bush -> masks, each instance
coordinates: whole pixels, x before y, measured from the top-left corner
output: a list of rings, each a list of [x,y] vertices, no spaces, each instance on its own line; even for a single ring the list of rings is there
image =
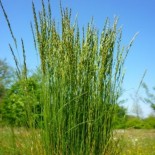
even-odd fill
[[[24,93],[22,81],[18,81],[9,88],[11,89],[8,89],[1,108],[2,114],[2,121],[5,122],[10,125],[17,126],[29,126],[27,120],[28,115],[27,112],[30,111],[31,115],[31,121],[36,124],[34,125],[38,127],[41,120],[39,118],[41,115],[40,93],[39,87],[40,87],[36,80],[32,78],[28,78],[30,79],[27,79],[27,94],[25,97],[25,91]],[[28,106],[30,107],[27,107]]]
[[[147,117],[145,120],[144,118],[145,128],[150,129],[155,129],[155,116],[151,116]]]
[[[144,121],[140,118],[133,116],[131,116],[127,118],[126,124],[126,128],[131,128],[140,129],[145,128],[145,126]]]

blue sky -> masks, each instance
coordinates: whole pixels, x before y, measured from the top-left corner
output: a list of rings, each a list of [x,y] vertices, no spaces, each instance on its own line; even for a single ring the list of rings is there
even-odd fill
[[[109,17],[112,23],[115,16],[119,16],[119,26],[123,26],[123,36],[122,45],[128,45],[128,44],[136,32],[140,32],[136,39],[131,49],[125,64],[126,74],[124,82],[124,86],[125,92],[124,97],[129,99],[126,105],[131,111],[132,101],[130,98],[131,94],[133,95],[136,90],[138,86],[145,69],[147,69],[147,73],[144,80],[150,88],[155,86],[155,68],[154,70],[155,62],[155,21],[154,16],[155,12],[154,8],[155,4],[155,0],[95,0],[73,0],[75,1],[67,0],[62,0],[63,7],[68,7],[72,9],[72,13],[73,19],[78,14],[78,22],[81,27],[86,26],[93,16],[95,25],[99,30],[101,32],[106,18]],[[29,66],[33,71],[38,64],[38,60],[36,57],[36,53],[33,46],[33,40],[30,27],[30,21],[33,21],[32,9],[31,4],[32,0],[2,0],[4,6],[6,10],[12,26],[12,28],[20,46],[20,41],[21,37],[24,39],[27,56],[27,62]],[[1,9],[0,12],[0,58],[2,59],[6,58],[8,63],[14,67],[14,62],[11,54],[9,50],[8,43],[13,43],[5,20]],[[51,0],[52,10],[54,19],[59,22],[60,18],[59,4],[59,0]],[[144,116],[151,112],[147,104],[140,103]],[[40,0],[33,0],[36,5],[36,9],[41,9],[41,5]],[[142,96],[144,94],[142,90],[139,92]],[[20,60],[22,56],[19,54]]]

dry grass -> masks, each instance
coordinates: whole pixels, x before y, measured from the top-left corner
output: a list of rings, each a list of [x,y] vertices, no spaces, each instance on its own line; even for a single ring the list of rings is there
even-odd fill
[[[151,130],[137,129],[133,129],[129,130],[117,130],[117,136],[114,138],[117,139],[116,137],[121,137],[120,145],[122,150],[122,155],[154,155],[155,153],[155,130]]]
[[[40,131],[35,129],[36,130],[27,130],[24,128],[16,128],[12,129],[8,127],[3,127],[5,128],[0,128],[0,154],[3,155],[18,155],[35,155],[40,154],[40,155],[44,154],[43,147],[41,141],[41,135]]]

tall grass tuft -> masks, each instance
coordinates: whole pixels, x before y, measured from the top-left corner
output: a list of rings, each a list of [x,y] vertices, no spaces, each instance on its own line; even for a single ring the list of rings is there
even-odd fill
[[[50,1],[48,0],[48,7],[44,4],[44,0],[42,0],[42,11],[36,12],[34,2],[32,5],[34,20],[34,26],[31,25],[31,27],[34,39],[34,44],[39,53],[41,65],[42,89],[41,95],[42,111],[43,118],[42,121],[42,139],[44,154],[51,155],[65,154],[66,155],[77,155],[82,154],[86,155],[115,154],[116,148],[112,147],[113,127],[113,122],[116,111],[115,108],[119,97],[124,76],[123,67],[128,51],[132,44],[132,41],[126,49],[121,47],[122,30],[117,28],[118,19],[116,18],[113,25],[111,27],[108,18],[100,35],[92,22],[89,23],[85,31],[83,28],[82,35],[77,22],[72,24],[71,17],[71,10],[60,7],[61,15],[61,31],[58,30],[55,20],[52,17]],[[34,103],[30,102],[25,108],[27,113],[27,121],[29,127],[33,127],[33,116],[32,118],[29,106]],[[24,69],[22,73],[22,79],[26,80],[27,74],[26,59],[24,45],[22,40],[23,55],[24,61]],[[23,88],[28,92],[25,82],[23,82]],[[16,40],[9,26],[13,38],[16,45]],[[25,94],[29,97],[31,94]]]
[[[41,62],[43,87],[42,100],[44,104],[43,110],[44,116],[44,141],[46,149],[46,154],[107,154],[110,146],[113,128],[113,119],[115,112],[115,105],[119,96],[122,81],[124,76],[122,73],[122,69],[128,50],[124,50],[120,48],[121,36],[121,29],[117,30],[117,18],[110,28],[110,24],[108,19],[100,37],[92,22],[88,24],[86,31],[83,31],[83,37],[80,36],[80,31],[77,23],[71,24],[71,11],[67,7],[64,11],[61,7],[61,33],[58,32],[56,22],[51,17],[51,11],[50,4],[48,4],[48,10],[45,9],[44,1],[42,1],[42,9],[38,17],[33,3],[33,9],[35,28],[35,40],[36,40]],[[117,46],[117,55],[115,58],[115,50]]]

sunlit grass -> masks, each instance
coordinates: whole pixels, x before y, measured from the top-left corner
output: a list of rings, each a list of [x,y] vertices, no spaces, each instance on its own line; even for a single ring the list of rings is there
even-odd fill
[[[55,20],[51,16],[51,9],[49,2],[47,10],[43,0],[42,1],[42,10],[38,13],[33,2],[32,5],[34,20],[34,28],[32,25],[32,31],[34,38],[34,44],[40,56],[41,80],[41,85],[40,102],[42,119],[40,121],[40,131],[36,131],[35,120],[31,109],[36,100],[35,101],[36,96],[28,90],[28,78],[26,60],[26,54],[23,40],[21,38],[23,58],[23,68],[20,69],[12,46],[10,44],[10,49],[14,58],[17,68],[17,73],[21,83],[21,88],[25,97],[24,104],[26,118],[25,123],[28,128],[28,131],[24,129],[19,130],[19,137],[18,134],[18,129],[12,129],[12,147],[10,149],[14,150],[15,154],[20,154],[20,152],[30,154],[37,154],[56,155],[60,154],[69,155],[91,155],[116,154],[118,150],[113,141],[113,123],[116,112],[116,105],[121,92],[121,87],[124,77],[123,65],[133,42],[132,40],[127,48],[121,47],[122,33],[122,29],[117,27],[118,19],[116,18],[112,26],[107,18],[101,34],[99,34],[97,28],[94,26],[93,21],[88,24],[87,28],[80,31],[76,20],[72,25],[71,16],[71,10],[60,7],[61,17],[61,30],[58,30]],[[19,45],[17,43],[10,25],[10,23],[1,2],[2,9],[10,30],[17,51]],[[4,134],[6,136],[10,136],[11,134]]]
[[[121,147],[121,155],[154,155],[155,153],[155,130],[151,130],[137,129],[132,129],[130,130],[117,130],[117,132],[116,137],[120,137],[121,135],[121,139],[119,144]]]
[[[3,155],[11,155],[15,154],[28,155],[33,155],[42,154],[40,155],[46,154],[44,149],[43,148],[43,144],[41,138],[40,130],[36,130],[36,128],[34,131],[30,130],[26,130],[25,128],[14,128],[15,147],[12,142],[13,139],[11,129],[7,127],[2,127],[4,128],[0,128],[0,154]],[[155,130],[131,129],[133,130],[117,130],[117,135],[115,132],[114,137],[113,147],[111,144],[111,149],[114,147],[116,150],[116,154],[127,155],[154,155],[155,153]],[[118,138],[120,139],[116,140],[116,137]],[[110,151],[109,149],[109,153],[110,155]]]
[[[18,155],[16,154],[25,155],[31,155],[44,154],[44,152],[41,140],[41,135],[40,131],[35,129],[35,130],[23,128],[18,128],[2,127],[4,128],[0,128],[0,154],[3,155]]]

